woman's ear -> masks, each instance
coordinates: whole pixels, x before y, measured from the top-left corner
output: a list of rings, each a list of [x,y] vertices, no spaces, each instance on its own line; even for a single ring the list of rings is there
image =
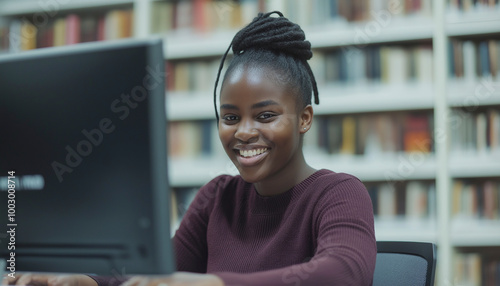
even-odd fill
[[[299,132],[302,134],[306,133],[310,128],[313,120],[313,109],[311,105],[307,105],[301,112],[300,115],[299,128],[300,128]]]

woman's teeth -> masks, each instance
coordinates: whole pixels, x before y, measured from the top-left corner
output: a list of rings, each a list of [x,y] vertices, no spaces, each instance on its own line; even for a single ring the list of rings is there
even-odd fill
[[[258,155],[263,153],[267,151],[267,148],[259,148],[261,149],[245,150],[239,150],[241,156],[244,157],[250,157]]]

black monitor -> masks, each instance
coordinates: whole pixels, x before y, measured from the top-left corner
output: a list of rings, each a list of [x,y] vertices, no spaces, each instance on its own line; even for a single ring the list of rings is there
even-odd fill
[[[7,275],[15,255],[15,271],[34,271],[92,273],[101,275],[130,274],[167,274],[173,272],[175,267],[171,246],[170,225],[170,197],[168,184],[167,165],[164,57],[161,40],[156,39],[87,43],[64,47],[49,48],[0,56],[0,253],[7,261]]]

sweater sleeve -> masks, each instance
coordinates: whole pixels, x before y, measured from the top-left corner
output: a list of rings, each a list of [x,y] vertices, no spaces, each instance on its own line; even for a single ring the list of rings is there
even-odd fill
[[[374,221],[371,200],[365,187],[358,179],[349,176],[335,185],[327,186],[327,190],[317,204],[314,216],[315,231],[317,235],[317,245],[314,256],[307,262],[273,270],[242,274],[225,272],[215,273],[224,281],[226,286],[259,286],[298,285],[302,286],[341,285],[371,285],[375,266],[376,252],[376,243],[374,229]]]
[[[89,277],[93,279],[99,286],[118,286],[128,280],[128,278],[124,277],[101,276],[91,275],[89,275]]]
[[[173,243],[175,250],[177,271],[181,271],[201,273],[205,273],[207,268],[207,239],[206,241],[207,228],[210,212],[212,211],[217,190],[225,183],[225,176],[219,176],[202,187],[198,192],[182,219],[181,223],[174,236]]]

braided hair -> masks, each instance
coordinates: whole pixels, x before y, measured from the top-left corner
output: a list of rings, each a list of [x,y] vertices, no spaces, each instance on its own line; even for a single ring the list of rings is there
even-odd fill
[[[293,87],[298,88],[299,92],[298,97],[299,106],[304,107],[311,103],[311,93],[314,91],[315,103],[319,104],[317,84],[311,69],[307,61],[312,57],[311,45],[310,42],[305,40],[305,35],[300,26],[290,21],[279,11],[275,11],[264,14],[260,13],[254,18],[252,22],[242,29],[236,34],[222,58],[217,75],[214,91],[214,104],[217,121],[219,121],[219,116],[217,110],[217,87],[225,59],[232,46],[234,56],[225,74],[223,83],[229,74],[237,67],[242,64],[257,66],[263,65],[280,74],[280,75],[274,78],[279,78],[279,81]],[[281,17],[269,17],[274,13],[278,14]]]

